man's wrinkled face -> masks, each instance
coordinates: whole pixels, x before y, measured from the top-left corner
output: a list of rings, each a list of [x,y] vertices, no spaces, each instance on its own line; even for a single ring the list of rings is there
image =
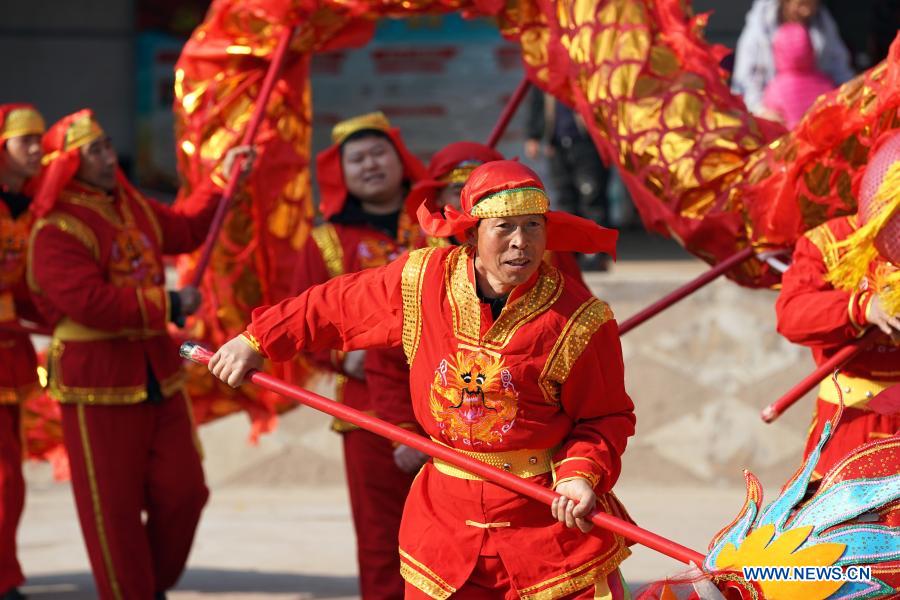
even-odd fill
[[[819,0],[782,0],[781,7],[781,11],[782,21],[786,23],[799,23],[806,24],[817,12],[820,4]]]
[[[451,206],[458,211],[461,207],[461,201],[460,197],[464,184],[462,183],[449,183],[448,185],[442,188],[436,201],[438,208],[442,209],[447,206]]]
[[[16,176],[27,179],[34,177],[39,174],[41,167],[41,161],[43,154],[41,144],[41,137],[38,133],[9,138],[2,146],[0,167]]]
[[[114,191],[116,183],[117,155],[109,137],[104,136],[80,148],[80,165],[75,177],[80,181],[108,192]]]
[[[364,203],[381,204],[392,202],[403,192],[403,183],[404,169],[398,153],[388,139],[375,135],[359,138],[346,142],[342,148],[342,167],[345,185],[350,193]]]
[[[545,216],[538,214],[510,217],[487,218],[480,221],[473,234],[478,256],[483,267],[493,281],[507,288],[507,293],[514,286],[523,284],[536,272],[541,263],[546,246],[546,221]]]

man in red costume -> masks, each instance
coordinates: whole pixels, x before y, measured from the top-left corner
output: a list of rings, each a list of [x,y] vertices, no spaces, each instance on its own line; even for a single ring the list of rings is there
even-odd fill
[[[118,170],[116,152],[90,110],[82,110],[60,120],[44,135],[45,168],[32,206],[38,218],[33,229],[28,258],[28,282],[35,302],[54,331],[49,354],[49,395],[61,403],[65,446],[70,459],[73,491],[99,597],[114,600],[163,598],[182,573],[207,495],[189,399],[183,388],[183,375],[176,344],[167,333],[168,322],[179,322],[198,307],[201,298],[195,287],[166,292],[162,256],[192,251],[203,242],[218,201],[221,186],[211,181],[196,191],[207,199],[191,203],[202,208],[194,214],[185,214],[143,197]],[[229,164],[241,149],[231,149],[224,163]]]
[[[15,331],[19,317],[34,321],[40,320],[30,299],[25,279],[25,262],[27,242],[33,219],[29,207],[31,190],[25,187],[41,172],[41,136],[45,130],[43,118],[33,106],[26,104],[0,104],[0,600],[13,600],[23,597],[16,588],[25,581],[17,559],[16,532],[24,505],[25,487],[22,471],[21,403],[38,388],[36,355],[28,334]]]
[[[332,133],[333,145],[317,156],[317,177],[321,194],[320,211],[327,222],[315,228],[298,261],[293,288],[297,294],[340,275],[383,266],[409,250],[428,243],[414,219],[402,208],[410,186],[423,177],[425,170],[384,115],[376,112],[351,118],[334,126]],[[394,448],[388,440],[336,419],[331,428],[341,433],[350,499],[356,535],[361,594],[365,600],[398,599],[404,594],[396,550],[400,521],[407,492],[425,457],[417,451],[403,446]],[[368,383],[368,374],[395,374],[402,390],[410,375],[402,351],[395,348],[346,353],[326,347],[308,355],[318,367],[336,373],[336,399],[360,410],[375,412],[373,395],[381,395],[377,415],[399,425],[415,429],[415,419],[408,396],[396,396],[391,389],[373,390]]]
[[[582,518],[595,507],[622,516],[624,511],[610,492],[622,467],[620,457],[634,428],[633,405],[625,390],[622,358],[616,323],[608,306],[541,259],[545,250],[613,253],[616,234],[582,218],[547,210],[550,203],[539,178],[522,163],[496,160],[475,168],[463,189],[460,210],[445,206],[443,213],[419,210],[419,221],[428,234],[467,240],[464,246],[420,249],[383,267],[335,279],[274,306],[257,309],[246,332],[224,345],[210,361],[210,371],[229,385],[238,386],[249,369],[261,367],[264,358],[289,361],[297,352],[340,347],[346,352],[369,347],[402,346],[409,362],[413,406],[419,425],[434,439],[466,455],[557,490],[561,495],[548,514],[546,508],[439,460],[427,463],[414,482],[404,512],[400,536],[401,572],[406,580],[406,598],[622,598],[626,592],[617,567],[629,552],[623,538],[605,531],[582,535],[591,525]]]
[[[900,417],[880,414],[867,408],[869,400],[883,390],[900,382],[900,303],[897,296],[900,292],[900,216],[896,213],[900,202],[900,133],[895,131],[886,135],[875,144],[861,182],[858,215],[833,219],[809,231],[796,245],[791,266],[783,276],[783,286],[776,305],[779,332],[792,342],[809,346],[817,364],[821,364],[872,326],[884,332],[874,343],[841,368],[838,378],[840,395],[829,376],[822,382],[806,447],[807,457],[815,446],[826,423],[831,420],[842,398],[845,408],[841,420],[819,459],[813,476],[818,479],[855,448],[874,439],[888,437],[900,431]]]

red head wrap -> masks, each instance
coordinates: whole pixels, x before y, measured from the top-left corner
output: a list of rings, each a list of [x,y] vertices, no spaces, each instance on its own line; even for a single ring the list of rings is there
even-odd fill
[[[415,218],[418,207],[425,201],[432,200],[443,187],[455,183],[465,183],[472,171],[478,166],[485,163],[504,159],[503,155],[494,149],[479,143],[466,141],[462,141],[450,144],[433,155],[429,164],[428,171],[428,178],[416,183],[406,200],[407,212]]]
[[[519,216],[533,214],[542,214],[546,217],[547,250],[592,253],[601,252],[615,256],[615,246],[618,233],[614,230],[604,228],[593,222],[567,213],[549,210],[549,199],[540,178],[528,167],[516,161],[502,160],[486,163],[476,168],[469,177],[461,193],[461,211],[447,205],[442,213],[430,209],[426,202],[420,205],[417,213],[419,222],[425,231],[432,236],[464,238],[464,232],[475,225],[483,218]]]
[[[90,109],[83,109],[60,119],[44,135],[42,142],[45,155],[43,160],[45,168],[41,175],[32,205],[33,210],[38,217],[43,216],[50,212],[61,192],[74,177],[80,167],[80,148],[89,144],[105,135]]]

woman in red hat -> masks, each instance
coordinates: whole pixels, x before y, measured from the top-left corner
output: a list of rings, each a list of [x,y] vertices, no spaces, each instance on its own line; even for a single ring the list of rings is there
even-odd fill
[[[900,383],[900,212],[900,131],[894,130],[885,134],[874,144],[859,186],[858,214],[830,220],[809,231],[796,244],[791,267],[784,274],[776,308],[778,331],[792,342],[811,347],[816,364],[821,364],[873,326],[883,332],[874,343],[842,367],[837,377],[841,390],[839,395],[830,376],[821,383],[805,451],[806,457],[815,447],[825,426],[833,417],[842,401],[844,405],[842,417],[818,461],[813,477],[819,479],[855,448],[870,441],[891,436],[900,431],[900,416],[880,414],[868,408],[869,401],[883,390]]]
[[[41,170],[41,137],[45,128],[43,118],[34,106],[27,104],[0,104],[0,600],[13,600],[23,597],[16,588],[25,581],[17,559],[16,532],[24,505],[25,487],[22,471],[21,418],[21,403],[38,388],[36,355],[28,334],[3,329],[3,324],[15,328],[20,318],[39,322],[40,317],[31,301],[25,280],[25,264],[27,241],[34,219],[30,210],[32,183]]]
[[[383,346],[402,346],[410,365],[410,389],[417,422],[431,438],[469,456],[556,489],[562,497],[550,510],[437,459],[426,464],[416,478],[405,507],[400,535],[401,571],[406,582],[406,598],[564,598],[625,597],[626,591],[617,567],[629,553],[625,539],[608,532],[585,536],[590,523],[582,518],[596,507],[623,517],[625,512],[611,492],[621,467],[620,457],[634,429],[633,405],[624,388],[624,374],[617,325],[608,306],[541,259],[545,250],[614,253],[616,233],[580,218],[547,210],[550,203],[541,181],[530,169],[514,161],[493,161],[474,169],[463,188],[460,210],[447,206],[442,213],[419,208],[419,221],[429,235],[467,240],[463,246],[421,249],[380,268],[335,279],[274,306],[257,309],[245,333],[224,345],[210,361],[210,372],[232,386],[239,385],[249,369],[261,367],[263,359],[288,360],[301,351],[340,347],[344,351]]]

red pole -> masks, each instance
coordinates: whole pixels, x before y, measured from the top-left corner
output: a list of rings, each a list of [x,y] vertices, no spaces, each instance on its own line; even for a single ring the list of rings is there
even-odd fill
[[[250,120],[241,140],[241,145],[248,145],[252,144],[265,114],[266,107],[286,57],[288,48],[294,32],[294,27],[288,27],[283,30],[275,48]],[[239,157],[235,161],[228,176],[228,181],[218,206],[205,241],[192,281],[193,287],[199,287],[208,264],[227,212],[238,186],[239,174],[243,165],[243,157]]]
[[[293,399],[312,408],[344,420],[391,440],[414,448],[513,491],[549,505],[560,496],[551,490],[463,455],[446,446],[440,445],[414,433],[308,391],[286,383],[270,375],[257,371],[251,371],[248,380],[261,387]],[[618,534],[687,564],[702,565],[705,557],[699,553],[647,530],[605,513],[595,511],[589,517],[593,523],[599,527]],[[210,351],[195,343],[187,342],[181,345],[181,356],[201,364],[207,364],[212,355]]]
[[[619,328],[619,334],[623,335],[694,292],[700,289],[720,276],[755,255],[753,247],[747,247],[726,259],[708,270],[698,277],[659,300],[623,322]]]
[[[761,411],[761,419],[767,423],[771,423],[781,415],[784,411],[795,403],[803,396],[817,385],[831,373],[851,360],[862,351],[871,345],[877,337],[880,330],[872,327],[865,335],[849,344],[816,369],[777,400]]]
[[[486,143],[487,146],[494,148],[502,136],[524,97],[530,87],[530,83],[525,76],[514,91],[504,108]]]

